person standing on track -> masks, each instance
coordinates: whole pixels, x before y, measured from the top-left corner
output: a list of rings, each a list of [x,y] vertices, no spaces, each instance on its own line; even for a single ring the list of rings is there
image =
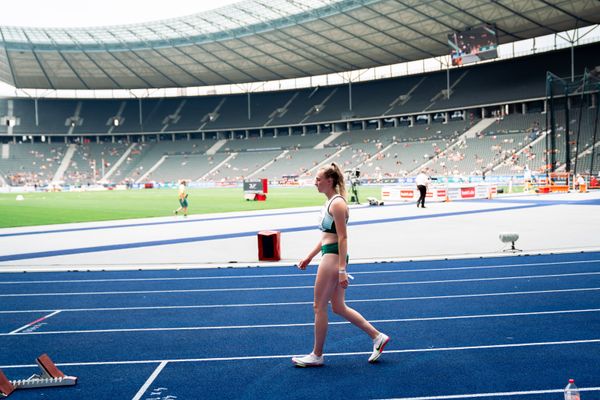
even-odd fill
[[[178,191],[178,197],[180,206],[177,210],[173,211],[176,216],[180,211],[184,211],[183,212],[184,217],[187,217],[188,206],[188,202],[187,200],[188,196],[187,189],[187,183],[185,180],[181,180],[180,183]]]
[[[318,191],[326,196],[327,200],[321,212],[320,228],[323,233],[320,240],[307,256],[299,262],[298,268],[304,270],[314,257],[321,251],[322,257],[318,267],[314,290],[314,312],[315,316],[314,331],[314,345],[313,350],[309,355],[292,358],[293,364],[299,367],[308,367],[324,365],[323,349],[328,327],[328,303],[331,302],[333,312],[341,316],[367,333],[373,341],[373,351],[368,360],[372,363],[378,360],[390,338],[376,329],[359,313],[345,304],[345,290],[348,286],[347,263],[348,259],[347,246],[347,221],[350,213],[345,199],[346,193],[343,173],[337,164],[333,163],[319,170],[316,176],[315,185]]]
[[[415,182],[420,195],[417,201],[417,207],[425,208],[425,204],[424,206],[428,186],[430,182],[430,179],[425,170],[422,170],[416,177]]]

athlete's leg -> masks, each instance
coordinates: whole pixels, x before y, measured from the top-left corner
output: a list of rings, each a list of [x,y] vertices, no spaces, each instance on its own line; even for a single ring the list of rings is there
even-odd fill
[[[338,284],[338,274],[337,270],[338,256],[335,254],[324,254],[318,268],[314,291],[314,312],[315,316],[314,335],[314,346],[313,353],[318,356],[323,355],[323,349],[328,327],[328,304]]]
[[[355,310],[347,306],[345,302],[345,289],[338,284],[336,286],[331,300],[333,312],[341,316],[353,324],[361,329],[373,339],[375,339],[381,333],[359,313]]]

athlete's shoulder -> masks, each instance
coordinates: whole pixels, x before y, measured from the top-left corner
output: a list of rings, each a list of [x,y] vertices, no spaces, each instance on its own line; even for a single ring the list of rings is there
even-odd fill
[[[338,195],[331,199],[330,208],[330,209],[339,210],[343,210],[347,209],[347,203],[344,197],[340,195]]]

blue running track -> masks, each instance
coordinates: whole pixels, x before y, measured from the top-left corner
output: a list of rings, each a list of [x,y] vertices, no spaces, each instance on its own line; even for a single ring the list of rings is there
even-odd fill
[[[0,274],[0,367],[10,379],[23,379],[36,372],[35,357],[47,352],[64,373],[80,377],[77,386],[16,391],[9,399],[96,399],[337,399],[563,399],[562,388],[574,377],[584,400],[600,398],[600,252],[390,263],[353,264],[349,267],[355,278],[347,292],[347,302],[392,339],[377,365],[366,362],[373,345],[362,331],[331,314],[324,367],[303,370],[292,366],[290,357],[310,352],[312,345],[312,287],[315,275],[314,266],[304,272],[292,267],[199,269],[147,271],[31,273]]]

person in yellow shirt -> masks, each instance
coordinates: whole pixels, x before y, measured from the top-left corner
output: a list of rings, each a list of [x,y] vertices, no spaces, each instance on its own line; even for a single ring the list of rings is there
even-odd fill
[[[188,196],[187,189],[187,183],[185,180],[181,180],[180,183],[178,191],[178,197],[180,206],[177,210],[173,211],[176,216],[180,211],[184,211],[183,212],[184,217],[187,217],[188,206],[188,202],[187,200]]]

